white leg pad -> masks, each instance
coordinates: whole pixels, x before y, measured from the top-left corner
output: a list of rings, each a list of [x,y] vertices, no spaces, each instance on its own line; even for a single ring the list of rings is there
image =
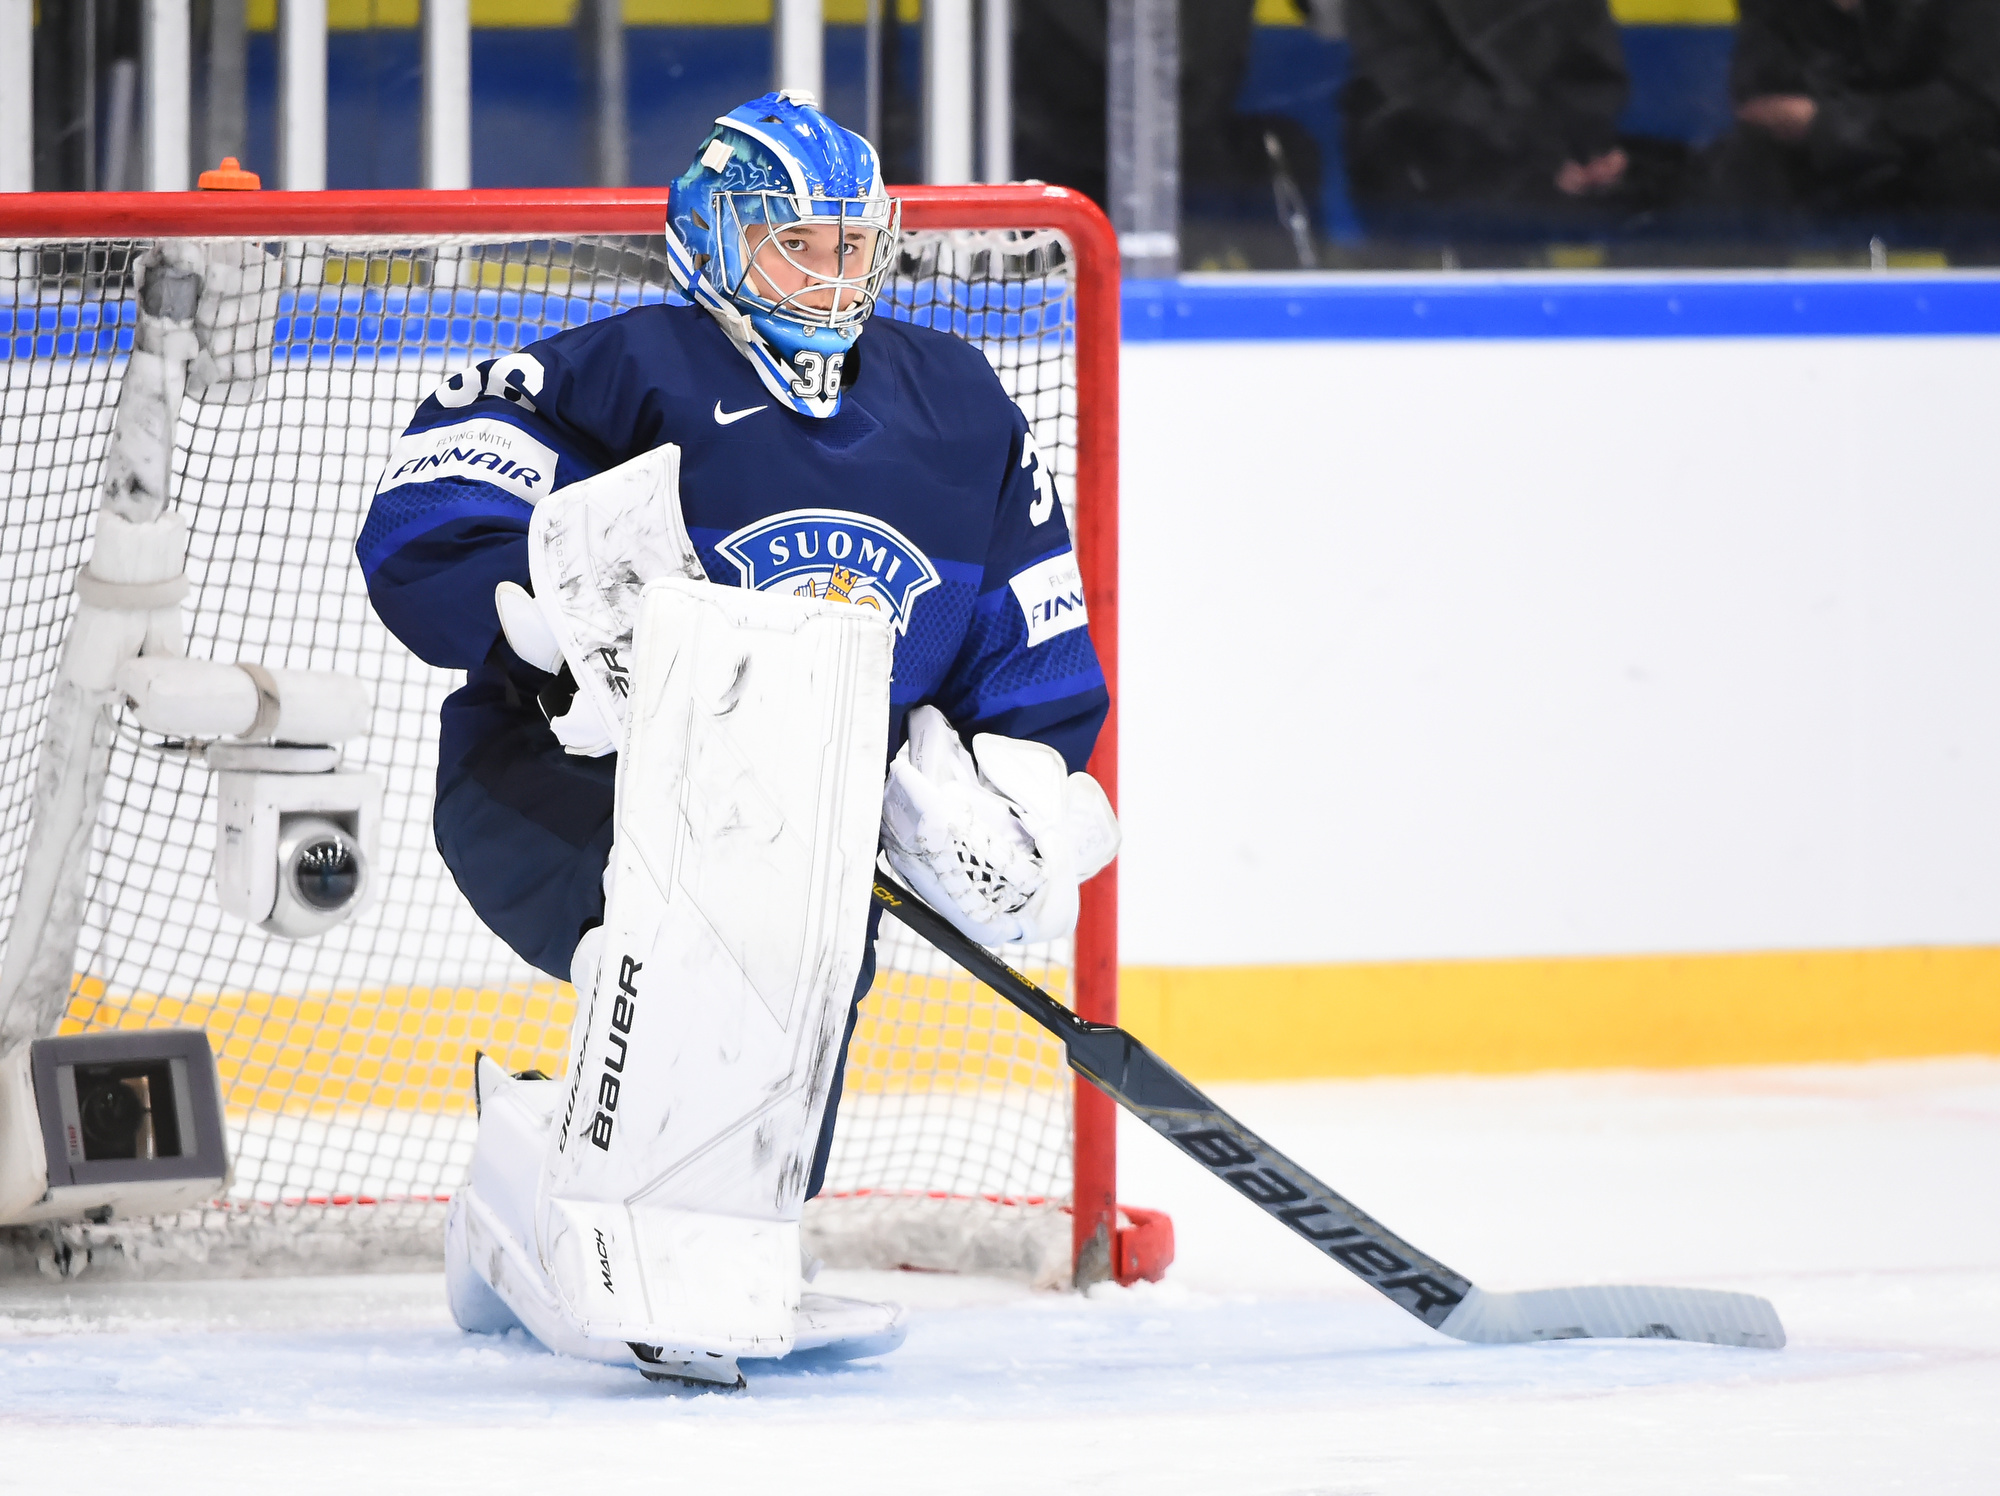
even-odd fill
[[[798,1220],[854,984],[863,958],[886,746],[892,636],[874,612],[845,604],[669,579],[648,584],[641,599],[601,952],[564,1103],[542,1173],[535,1237],[558,1300],[585,1339],[640,1342],[680,1352],[765,1357],[787,1354],[796,1339],[801,1290]]]
[[[564,1095],[561,1080],[515,1080],[483,1054],[476,1063],[480,1106],[479,1129],[469,1181],[453,1195],[447,1223],[447,1287],[455,1316],[463,1329],[487,1334],[509,1327],[466,1279],[470,1278],[498,1300],[520,1325],[551,1351],[628,1367],[639,1363],[622,1341],[586,1339],[563,1311],[532,1242],[536,1186],[555,1110]]]
[[[477,1064],[482,1109],[471,1179],[453,1196],[445,1227],[447,1296],[456,1322],[469,1333],[498,1334],[520,1327],[553,1352],[658,1373],[663,1359],[643,1360],[621,1341],[585,1337],[557,1299],[555,1287],[532,1244],[534,1188],[564,1087],[562,1081],[516,1081],[484,1055]],[[790,1349],[842,1360],[879,1355],[897,1348],[907,1333],[907,1313],[895,1304],[859,1301],[806,1291],[801,1295]],[[703,1355],[701,1365],[682,1351],[680,1369],[691,1380],[727,1383],[736,1373],[735,1358]]]
[[[554,1282],[562,1287],[565,1304],[585,1335],[637,1340],[684,1350],[717,1350],[741,1357],[779,1357],[791,1350],[798,1305],[799,1234],[797,1222],[764,1221],[668,1207],[552,1199],[545,1227],[546,1253]]]

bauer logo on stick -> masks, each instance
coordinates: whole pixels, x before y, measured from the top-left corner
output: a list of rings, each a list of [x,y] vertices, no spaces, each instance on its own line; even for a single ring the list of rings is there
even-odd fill
[[[795,595],[849,602],[886,614],[899,634],[906,632],[915,599],[939,583],[939,574],[926,555],[885,521],[839,510],[796,510],[772,517],[729,534],[716,548],[736,565],[743,586],[760,591],[786,591]]]

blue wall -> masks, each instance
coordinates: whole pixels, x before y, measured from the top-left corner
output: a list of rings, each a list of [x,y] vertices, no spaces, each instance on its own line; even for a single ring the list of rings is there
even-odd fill
[[[1286,278],[1235,277],[1125,282],[1122,298],[1124,341],[1178,341],[1717,338],[2000,335],[2000,275],[1803,274],[1686,275],[1550,275]]]
[[[1758,338],[2000,336],[2000,275],[1952,275],[1749,274],[1734,276],[1651,276],[1247,277],[1125,282],[1122,301],[1125,342],[1328,340]],[[357,344],[447,353],[515,346],[612,313],[608,306],[554,293],[408,287],[331,287],[285,291],[275,334],[280,358],[316,362],[353,356]],[[0,312],[0,361],[130,352],[136,303],[106,305],[34,304]],[[628,302],[679,299],[659,286],[633,290]],[[908,306],[890,308],[891,315],[924,315]]]

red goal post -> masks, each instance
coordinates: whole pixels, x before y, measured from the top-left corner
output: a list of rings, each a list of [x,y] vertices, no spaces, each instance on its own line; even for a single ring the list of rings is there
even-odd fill
[[[330,239],[363,235],[485,235],[508,239],[577,234],[656,235],[666,218],[666,188],[552,190],[96,193],[0,195],[0,240],[62,241],[165,238]],[[1075,348],[1075,542],[1091,615],[1091,630],[1110,690],[1111,706],[1089,768],[1117,804],[1118,606],[1119,257],[1115,233],[1102,212],[1083,195],[1057,186],[909,186],[889,189],[903,204],[903,226],[913,231],[1042,230],[1060,233],[1070,246]],[[1115,1106],[1079,1078],[1074,1081],[1073,1240],[1078,1284],[1114,1277],[1127,1282],[1141,1271],[1121,1238],[1116,1200]],[[1083,1017],[1103,1022],[1117,1021],[1117,868],[1115,862],[1084,887],[1074,954],[1075,1007]]]

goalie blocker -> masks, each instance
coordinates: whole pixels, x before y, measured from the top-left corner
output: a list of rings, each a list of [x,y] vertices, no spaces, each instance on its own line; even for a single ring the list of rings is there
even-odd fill
[[[455,1198],[450,1234],[454,1309],[469,1330],[517,1319],[551,1348],[697,1382],[734,1382],[737,1358],[783,1356],[805,1345],[869,1355],[901,1341],[901,1311],[804,1295],[798,1227],[855,986],[865,958],[888,712],[891,634],[873,613],[850,605],[669,578],[647,585],[641,598],[617,780],[615,830],[604,924],[580,945],[574,967],[581,1002],[567,1081],[509,1080],[488,1062],[481,1069],[481,1125],[470,1185]]]

